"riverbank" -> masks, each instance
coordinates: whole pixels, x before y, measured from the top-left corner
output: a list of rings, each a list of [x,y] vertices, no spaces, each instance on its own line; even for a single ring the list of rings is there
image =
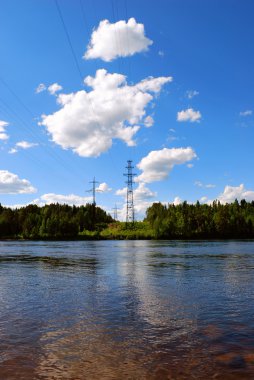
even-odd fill
[[[247,202],[242,200],[239,204],[238,200],[231,204],[222,204],[216,201],[211,204],[188,204],[184,202],[178,205],[155,203],[147,209],[145,220],[132,223],[119,222],[115,220],[101,208],[89,204],[80,207],[55,204],[43,206],[31,205],[15,210],[0,206],[0,239],[23,240],[128,240],[149,240],[153,239],[162,240],[173,240],[250,239],[254,239],[254,202]]]
[[[201,241],[205,240],[209,241],[236,240],[253,240],[254,236],[242,233],[243,234],[234,234],[234,232],[223,235],[220,233],[207,234],[203,233],[202,234],[194,232],[187,234],[164,234],[160,235],[157,230],[152,228],[149,222],[138,222],[127,224],[124,222],[116,222],[114,223],[110,223],[106,228],[93,230],[87,230],[85,229],[81,232],[74,234],[60,234],[58,233],[53,235],[47,234],[34,234],[32,233],[24,235],[20,234],[19,235],[5,236],[1,237],[0,241],[92,241],[115,240],[150,240],[187,241],[191,240],[196,241]]]

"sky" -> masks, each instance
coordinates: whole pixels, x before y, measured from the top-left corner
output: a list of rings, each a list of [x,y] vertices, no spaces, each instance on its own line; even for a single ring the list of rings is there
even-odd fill
[[[146,210],[153,202],[173,203],[177,204],[183,201],[209,203],[216,199],[224,203],[243,199],[254,200],[253,153],[254,129],[254,28],[253,24],[254,4],[252,0],[66,0],[2,0],[1,4],[0,21],[0,204],[17,208],[31,203],[42,205],[55,202],[80,205],[91,201],[92,178],[97,180],[96,203],[112,214],[117,205],[119,219],[125,219],[126,186],[125,179],[127,160],[132,160],[135,175],[134,198],[136,217],[141,220]]]

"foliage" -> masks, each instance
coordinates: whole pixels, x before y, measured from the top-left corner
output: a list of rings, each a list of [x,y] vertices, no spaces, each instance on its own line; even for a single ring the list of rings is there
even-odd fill
[[[125,222],[114,222],[116,223],[109,224],[107,228],[103,230],[100,234],[101,238],[108,239],[125,239],[129,240],[142,239],[151,239],[155,237],[154,233],[149,223],[147,222],[135,222],[134,224],[130,223],[126,224]]]
[[[156,238],[174,239],[219,238],[254,238],[254,201],[249,203],[243,200],[239,203],[236,199],[235,202],[230,204],[222,204],[215,200],[211,205],[196,203],[195,205],[184,202],[179,205],[168,204],[167,206],[160,203],[155,203],[147,209],[145,221],[149,222],[154,232]]]
[[[76,238],[80,233],[81,236],[89,236],[91,230],[99,231],[107,226],[107,224],[113,221],[112,217],[100,208],[90,204],[80,207],[56,204],[53,204],[42,207],[35,205],[30,205],[15,210],[3,207],[0,204],[0,238],[50,239],[67,238]]]
[[[243,199],[239,204],[237,200],[233,203],[224,205],[216,201],[210,205],[197,203],[195,205],[184,202],[177,206],[170,204],[166,206],[160,203],[155,203],[147,209],[145,221],[132,223],[116,222],[102,209],[91,204],[80,207],[56,204],[47,205],[43,207],[31,205],[18,209],[5,208],[0,205],[0,238],[51,239],[164,239],[209,239],[238,238],[254,238],[254,202],[247,202]]]

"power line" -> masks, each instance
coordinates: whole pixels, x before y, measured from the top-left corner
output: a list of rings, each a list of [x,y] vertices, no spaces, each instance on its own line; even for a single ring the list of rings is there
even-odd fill
[[[44,141],[29,125],[17,112],[0,97],[0,101],[1,105],[0,106],[3,112],[9,116],[7,117],[14,117],[18,122],[22,124],[26,132],[34,141],[39,143],[39,146],[43,149],[45,153],[53,159],[66,170],[67,169],[72,175],[74,170],[78,173],[78,177],[77,177],[81,182],[79,175],[80,173],[76,170],[75,166],[70,168],[70,165],[57,154],[50,149],[45,143]],[[39,165],[43,166],[48,165],[46,166],[51,167],[46,162],[36,158],[36,159],[32,161],[36,161]],[[25,154],[25,156],[33,156],[30,151],[28,155],[28,152],[24,153],[22,149],[22,154]],[[23,104],[23,107],[25,107],[29,110],[30,109]],[[13,95],[16,93],[12,90]],[[18,98],[18,96],[15,97]],[[59,171],[58,174],[59,176]]]
[[[115,206],[112,210],[114,211],[114,215],[113,213],[114,216],[113,216],[114,220],[118,220],[118,211],[119,209],[115,203]]]
[[[128,64],[129,74],[128,78],[129,76],[129,81],[130,83],[132,79],[131,64],[131,59],[128,59]],[[127,29],[127,43],[128,53],[130,53],[130,46],[129,35],[128,26]],[[125,0],[125,11],[126,23],[128,23],[128,17],[127,4],[127,0]]]
[[[117,37],[116,19],[115,12],[114,4],[113,0],[111,0],[112,11],[114,26],[114,34],[115,44],[116,50],[120,53],[119,39]],[[121,62],[120,60],[121,56],[119,54],[118,61],[118,67],[119,75],[121,70],[120,63]],[[119,38],[119,35],[118,36]]]
[[[26,130],[30,135],[30,137],[34,138],[38,143],[39,141],[41,148],[45,151],[56,161],[62,166],[66,169],[66,167],[68,168],[69,172],[73,174],[73,171],[75,171],[79,174],[75,167],[70,167],[69,163],[62,159],[61,156],[54,152],[46,146],[43,139],[36,133],[34,129],[32,129],[16,111],[1,98],[0,97],[0,102],[1,102],[5,109],[5,113],[6,111],[9,116],[15,115],[14,116],[18,121],[22,123]],[[0,75],[0,81],[8,90],[16,100],[34,120],[35,116],[31,109],[23,102],[19,96],[4,79]]]
[[[28,114],[34,118],[34,114],[33,113],[23,102],[20,98],[6,82],[1,76],[0,79],[0,80],[2,83],[9,91],[15,98],[22,107],[26,110]]]
[[[63,26],[64,31],[69,45],[71,50],[72,55],[74,59],[76,67],[78,71],[79,75],[81,79],[82,82],[83,80],[83,75],[80,68],[75,52],[71,41],[70,36],[67,29],[65,22],[63,18],[61,10],[57,0],[55,0],[56,7],[61,21]]]
[[[79,0],[80,5],[81,9],[82,17],[83,15],[84,22],[86,29],[88,37],[90,37],[90,33],[87,20],[85,12],[84,5],[82,1],[83,0]]]

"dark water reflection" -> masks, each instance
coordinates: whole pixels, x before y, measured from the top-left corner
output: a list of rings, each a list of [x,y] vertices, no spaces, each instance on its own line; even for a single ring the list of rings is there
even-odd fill
[[[254,242],[188,242],[114,241],[110,242],[0,242],[0,379],[6,380],[55,379],[209,379],[254,379]]]

